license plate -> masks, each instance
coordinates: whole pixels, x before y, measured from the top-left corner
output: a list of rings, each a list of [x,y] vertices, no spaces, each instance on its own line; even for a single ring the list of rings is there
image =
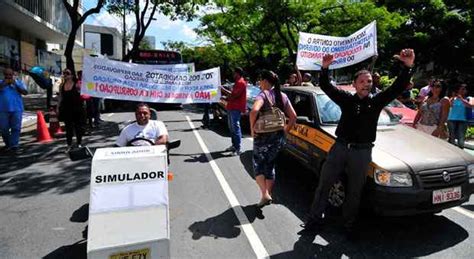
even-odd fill
[[[109,256],[109,259],[146,259],[150,258],[150,249],[148,248],[144,248],[144,249],[129,251],[120,252]]]
[[[461,199],[461,188],[459,185],[458,187],[446,188],[447,189],[435,190],[433,191],[432,202],[434,204],[444,203],[447,202]]]

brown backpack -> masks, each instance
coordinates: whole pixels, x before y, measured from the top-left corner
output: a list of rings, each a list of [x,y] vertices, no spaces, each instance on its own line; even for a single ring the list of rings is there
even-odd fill
[[[256,121],[254,125],[254,132],[258,134],[259,133],[269,133],[279,131],[284,129],[285,123],[285,116],[284,112],[273,103],[271,99],[265,91],[263,91],[265,95],[264,104],[260,110]],[[269,109],[264,109],[266,102],[270,105]]]

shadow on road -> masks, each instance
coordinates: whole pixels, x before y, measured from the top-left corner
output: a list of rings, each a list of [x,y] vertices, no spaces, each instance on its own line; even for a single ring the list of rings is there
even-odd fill
[[[468,204],[466,205],[461,205],[462,208],[469,210],[473,212],[474,212],[474,205]]]
[[[249,176],[253,179],[255,179],[255,175],[253,167],[253,150],[245,150],[240,156],[240,160],[245,169]]]
[[[204,153],[186,154],[174,153],[170,153],[169,156],[182,156],[191,157],[186,159],[185,158],[184,162],[194,163],[197,162],[204,163],[208,163],[208,159]],[[217,152],[212,152],[210,153],[213,159],[214,160],[225,157],[230,157],[233,155],[229,152],[221,151],[215,151]]]
[[[218,215],[207,219],[203,221],[199,221],[194,223],[187,228],[192,232],[192,236],[193,240],[197,240],[203,237],[213,237],[214,239],[223,238],[234,238],[238,237],[241,233],[240,223],[233,210],[233,208],[230,208]],[[256,218],[263,219],[264,217],[261,210],[255,205],[248,205],[244,207],[241,207],[246,215],[248,220],[250,223],[254,222]]]
[[[83,204],[80,208],[73,212],[73,213],[70,218],[70,221],[73,222],[79,223],[83,223],[88,221],[89,209],[89,203]]]
[[[62,246],[42,258],[49,259],[61,259],[65,258],[80,259],[87,259],[87,238],[88,228],[87,224],[82,232],[82,237],[83,239],[73,244],[69,245]],[[83,223],[88,221],[88,215],[89,205],[90,204],[86,203],[79,208],[71,214],[70,221],[72,222]]]
[[[44,257],[42,258],[47,259],[62,259],[66,258],[71,259],[86,259],[87,257],[87,242],[86,240],[82,240],[70,245],[63,246],[57,249]]]
[[[53,142],[41,144],[36,142],[36,130],[32,130],[22,134],[20,144],[20,149],[17,155],[9,154],[7,155],[1,154],[0,159],[0,195],[10,195],[17,198],[25,198],[45,192],[52,191],[60,194],[71,193],[88,186],[90,181],[90,172],[91,160],[71,162],[65,152],[66,148],[65,139],[55,139]],[[108,122],[104,122],[100,128],[94,130],[92,135],[84,137],[83,144],[89,146],[93,151],[99,147],[104,147],[105,143],[113,143],[117,136],[118,132],[118,127],[116,123]]]
[[[388,258],[399,257],[404,258],[426,256],[452,247],[468,238],[468,232],[461,226],[441,215],[432,215],[397,217],[387,217],[377,216],[367,212],[360,213],[360,235],[358,241],[349,241],[343,231],[341,216],[330,210],[329,221],[318,235],[329,244],[325,244],[315,239],[315,235],[303,235],[294,245],[293,250],[273,255],[272,258],[339,258],[343,255],[358,258]],[[303,169],[295,170],[290,160],[285,163],[277,164],[276,172],[277,176],[273,196],[275,202],[286,207],[299,218],[304,221],[313,197],[315,182],[310,175],[311,173]]]

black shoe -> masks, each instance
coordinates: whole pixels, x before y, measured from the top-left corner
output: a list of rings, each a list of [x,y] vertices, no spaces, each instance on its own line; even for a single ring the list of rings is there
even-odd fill
[[[304,223],[300,225],[304,230],[305,231],[309,232],[313,232],[317,231],[321,229],[323,225],[322,219],[317,219],[311,218]]]
[[[347,240],[351,242],[358,242],[356,241],[360,240],[360,234],[359,230],[351,226],[352,227],[345,226],[344,229],[344,233]]]

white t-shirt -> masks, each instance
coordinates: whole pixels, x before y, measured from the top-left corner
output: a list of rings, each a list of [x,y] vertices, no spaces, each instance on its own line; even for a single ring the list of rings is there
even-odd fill
[[[155,120],[151,120],[145,125],[138,125],[136,122],[125,127],[120,134],[116,142],[116,145],[121,146],[126,146],[128,142],[136,138],[145,138],[150,140],[154,143],[160,136],[164,135],[168,135],[168,132],[163,122]],[[149,144],[139,143],[142,141],[137,141],[132,144],[138,146],[143,145],[147,145]]]

